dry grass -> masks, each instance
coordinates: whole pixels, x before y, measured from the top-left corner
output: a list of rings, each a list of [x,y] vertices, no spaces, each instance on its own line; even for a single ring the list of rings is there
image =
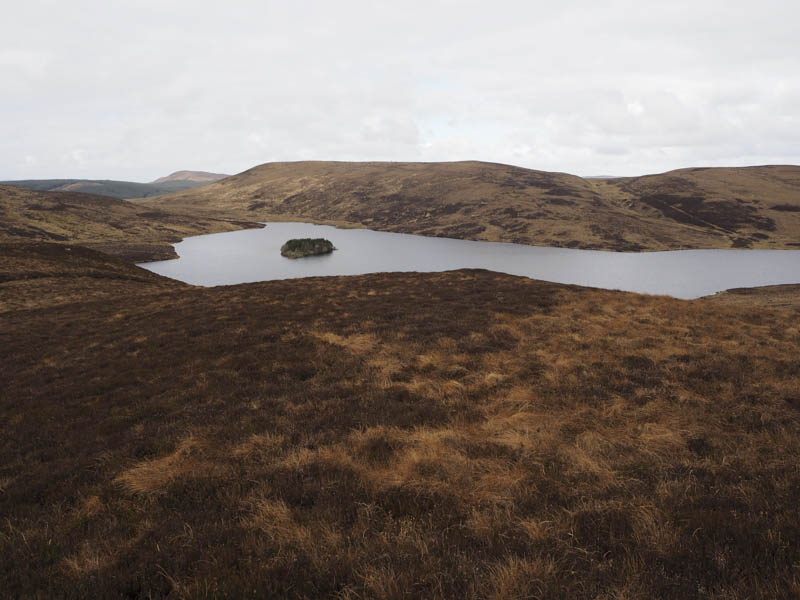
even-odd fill
[[[150,296],[158,292],[182,288],[183,284],[136,267],[121,259],[79,246],[42,243],[0,243],[0,314],[7,312],[88,302],[95,302],[127,296],[131,297]]]
[[[444,237],[513,242],[536,245],[629,251],[695,248],[800,248],[800,166],[776,166],[679,170],[652,176],[606,180],[590,180],[563,173],[551,173],[498,164],[470,161],[453,163],[358,163],[322,162],[267,163],[203,188],[135,202],[158,209],[179,209],[197,214],[249,220],[304,221]]]
[[[784,285],[766,286],[751,288],[739,288],[727,290],[705,298],[709,302],[722,303],[728,305],[733,305],[745,309],[753,309],[757,311],[764,308],[771,309],[792,309],[796,311],[800,310],[800,285]],[[797,330],[787,323],[787,328],[790,332]]]
[[[154,210],[111,197],[75,192],[45,192],[0,185],[0,243],[42,241],[89,247],[135,262],[169,259],[177,256],[171,244],[189,236],[261,226],[251,222],[242,222],[159,209]]]
[[[8,309],[0,331],[4,367],[0,377],[0,585],[10,597],[230,597],[353,598],[791,598],[800,588],[800,524],[795,506],[800,488],[800,335],[789,310],[765,310],[562,286],[480,271],[460,271],[443,274],[402,274],[282,281],[209,289],[176,285],[127,294],[64,303],[56,285],[31,308]],[[114,270],[87,252],[85,269]]]
[[[113,481],[131,493],[144,494],[154,493],[164,489],[167,485],[184,476],[200,474],[208,476],[207,471],[213,470],[213,464],[208,464],[202,460],[202,444],[190,436],[180,441],[175,450],[165,456],[140,462],[120,473]]]

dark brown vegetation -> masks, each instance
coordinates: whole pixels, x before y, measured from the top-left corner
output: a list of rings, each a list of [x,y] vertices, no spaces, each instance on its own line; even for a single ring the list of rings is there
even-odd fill
[[[475,161],[452,163],[349,163],[323,162],[269,163],[205,187],[140,201],[148,206],[175,208],[200,214],[250,220],[299,220],[426,235],[568,247],[629,251],[692,248],[796,248],[800,243],[800,166],[772,166],[737,168],[684,169],[651,176],[600,180]]]
[[[82,245],[138,262],[173,258],[177,256],[171,244],[188,236],[260,226],[252,222],[243,222],[213,217],[182,214],[177,212],[148,208],[118,199],[90,194],[67,192],[45,192],[0,185],[0,242],[23,241],[42,241]]]
[[[657,175],[606,181],[632,197],[635,204],[644,205],[666,217],[677,222],[702,228],[710,232],[717,232],[730,238],[734,247],[770,247],[775,247],[774,233],[780,230],[784,233],[782,247],[791,247],[800,237],[800,219],[784,217],[781,213],[800,212],[800,166],[764,166],[736,168],[701,168],[685,169]]]
[[[800,332],[797,309],[764,310],[563,286],[481,271],[290,280],[205,289],[170,282],[89,250],[19,244],[1,247],[0,318],[0,588],[6,597],[581,598],[788,598],[800,595],[800,393]],[[108,293],[98,300],[95,286],[105,284]]]
[[[281,248],[281,255],[288,258],[293,259],[317,255],[328,254],[332,252],[336,249],[330,241],[322,238],[303,238],[299,239],[289,239]]]
[[[135,296],[151,294],[159,291],[181,289],[184,284],[137,267],[122,259],[72,244],[34,243],[0,243],[0,313],[24,308],[49,307],[81,301],[99,301],[124,295]]]

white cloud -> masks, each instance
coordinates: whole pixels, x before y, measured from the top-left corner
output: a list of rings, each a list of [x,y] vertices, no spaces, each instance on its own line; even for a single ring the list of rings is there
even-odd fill
[[[481,159],[577,173],[634,174],[700,164],[800,163],[800,46],[795,31],[800,5],[789,0],[765,0],[757,5],[740,0],[566,2],[418,0],[396,3],[356,0],[295,2],[242,0],[224,4],[183,0],[122,2],[32,0],[4,10],[9,27],[0,41],[0,72],[5,88],[0,98],[0,178],[76,176],[146,180],[183,168],[236,172],[266,161],[310,158],[352,160],[444,160]],[[19,156],[36,156],[36,163],[21,162]]]

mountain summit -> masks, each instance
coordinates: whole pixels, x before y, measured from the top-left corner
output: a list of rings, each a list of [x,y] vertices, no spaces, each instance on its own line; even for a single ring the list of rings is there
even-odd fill
[[[157,184],[173,181],[181,181],[204,182],[211,183],[227,177],[230,175],[199,171],[181,170],[164,177],[159,178],[150,183]]]

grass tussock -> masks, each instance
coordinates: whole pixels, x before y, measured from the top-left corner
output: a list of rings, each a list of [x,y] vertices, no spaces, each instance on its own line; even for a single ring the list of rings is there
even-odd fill
[[[175,286],[70,303],[42,294],[33,307],[5,311],[0,343],[4,350],[0,400],[0,582],[10,597],[39,597],[540,598],[791,598],[800,590],[800,523],[795,506],[800,488],[800,337],[788,310],[762,310],[560,286],[479,271],[439,274],[400,274],[284,281],[210,289]]]
[[[157,492],[171,482],[185,475],[198,473],[203,471],[202,452],[202,445],[194,438],[190,437],[181,441],[174,452],[162,457],[142,461],[121,473],[113,480],[131,493],[144,494]]]

